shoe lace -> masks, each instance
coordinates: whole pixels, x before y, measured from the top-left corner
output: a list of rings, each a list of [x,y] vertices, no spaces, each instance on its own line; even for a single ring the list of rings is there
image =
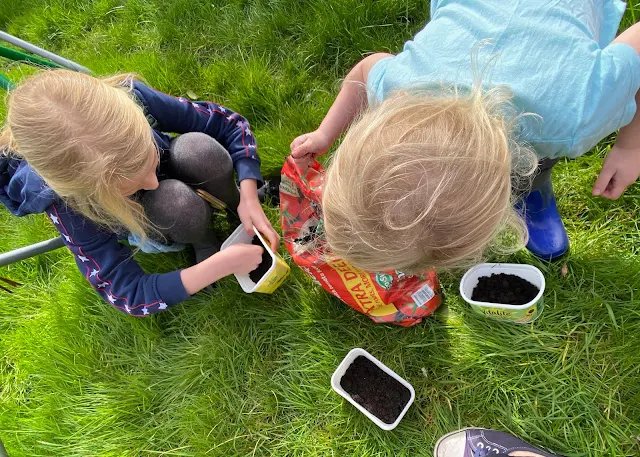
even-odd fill
[[[472,457],[508,457],[508,454],[505,453],[496,448],[476,448],[473,452]]]

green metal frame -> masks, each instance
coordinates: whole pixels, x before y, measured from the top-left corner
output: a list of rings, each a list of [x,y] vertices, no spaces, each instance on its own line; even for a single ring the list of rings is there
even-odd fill
[[[36,56],[34,56],[9,48],[0,45],[0,56],[14,61],[22,61],[38,65],[55,68],[64,68],[63,66]]]
[[[4,75],[0,74],[0,88],[6,91],[9,91],[15,88],[16,86],[13,82],[6,77]]]

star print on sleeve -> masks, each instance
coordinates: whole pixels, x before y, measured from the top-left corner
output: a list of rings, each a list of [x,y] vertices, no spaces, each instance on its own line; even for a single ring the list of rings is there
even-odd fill
[[[62,203],[54,203],[44,212],[63,239],[68,250],[73,254],[76,265],[89,284],[107,304],[132,316],[146,317],[168,308],[175,303],[185,300],[188,296],[178,288],[182,285],[178,271],[164,274],[146,274],[135,261],[131,259],[131,251],[129,247],[119,242],[116,235],[87,220]],[[167,288],[165,276],[173,286]],[[165,305],[158,306],[161,302]]]

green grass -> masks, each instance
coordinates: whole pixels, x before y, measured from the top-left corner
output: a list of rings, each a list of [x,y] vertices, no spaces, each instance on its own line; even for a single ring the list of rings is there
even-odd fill
[[[468,425],[502,429],[570,456],[640,456],[640,284],[639,237],[640,187],[634,186],[616,203],[590,197],[590,189],[608,145],[606,141],[588,156],[556,166],[555,181],[560,206],[573,244],[566,277],[561,276],[561,264],[542,264],[523,252],[507,260],[534,263],[547,277],[546,310],[534,325],[520,326],[491,322],[474,314],[456,293],[460,273],[442,274],[448,304],[421,325],[408,329],[376,325],[319,289],[298,268],[273,296],[244,295],[233,278],[223,280],[216,296],[202,295],[152,319],[132,319],[103,303],[80,276],[69,253],[63,250],[2,269],[0,274],[25,283],[13,296],[0,294],[0,435],[11,456],[351,456],[428,456],[440,435]],[[376,51],[396,52],[426,22],[429,6],[422,0],[229,1],[157,0],[0,0],[0,28],[75,60],[101,74],[135,70],[160,90],[221,101],[250,119],[259,140],[266,175],[276,175],[293,137],[318,125],[336,93],[339,79],[364,54]],[[414,384],[417,400],[395,432],[382,432],[330,389],[330,375],[350,348],[364,347]],[[0,250],[12,249],[54,234],[44,217],[14,218],[0,210]],[[167,271],[187,264],[187,255],[138,256],[147,270]],[[622,27],[640,19],[640,7],[631,1]],[[30,70],[13,65],[8,72],[15,80]],[[278,212],[269,210],[274,223]]]

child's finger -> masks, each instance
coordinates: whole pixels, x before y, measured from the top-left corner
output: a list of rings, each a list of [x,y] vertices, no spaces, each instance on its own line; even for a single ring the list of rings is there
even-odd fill
[[[309,165],[306,155],[301,158],[295,158],[294,156],[294,163],[296,166],[298,170],[299,174],[304,175]]]
[[[608,198],[614,200],[618,199],[624,192],[627,186],[619,182],[612,181],[612,185],[604,191],[603,195]]]
[[[240,220],[247,234],[253,237],[255,234],[252,221],[250,217],[246,216],[240,216]]]
[[[305,134],[300,136],[299,136],[293,140],[290,146],[290,148],[292,152],[307,140],[308,136],[309,135]]]
[[[300,172],[300,176],[304,176],[309,168],[312,166],[313,162],[313,156],[309,155],[308,155],[299,160],[297,164]]]
[[[260,225],[256,225],[261,234],[265,235],[269,241],[271,248],[275,251],[277,251],[279,244],[280,239],[279,235],[275,231],[269,222],[265,220],[266,221],[261,221]]]
[[[290,148],[294,148],[307,138],[307,134],[303,134],[295,138],[292,142],[290,146],[292,147]]]
[[[264,249],[262,246],[254,245],[247,245],[247,246],[252,254],[261,256],[264,251]]]
[[[271,248],[275,252],[278,250],[280,242],[280,236],[273,229],[268,232],[267,233],[267,238],[269,239]]]
[[[311,140],[305,140],[305,142],[304,142],[291,151],[291,155],[295,158],[300,158],[310,154],[312,148],[312,144]]]
[[[595,183],[593,188],[592,193],[595,196],[603,195],[607,189],[616,171],[613,167],[609,167],[605,164],[602,169]]]

